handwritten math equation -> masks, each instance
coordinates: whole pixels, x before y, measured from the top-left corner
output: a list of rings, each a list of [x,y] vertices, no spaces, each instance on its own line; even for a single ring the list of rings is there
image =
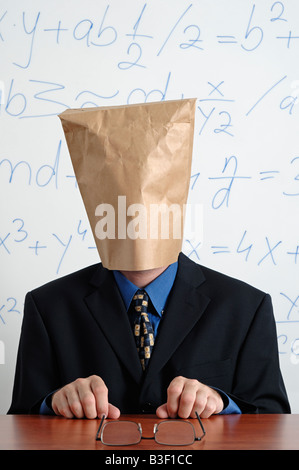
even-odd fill
[[[234,156],[225,157],[221,171],[218,170],[218,174],[208,177],[209,182],[218,188],[212,198],[211,207],[216,210],[224,207],[228,208],[234,192],[237,188],[238,185],[250,184],[252,182],[264,185],[266,190],[270,188],[266,185],[278,183],[279,187],[279,192],[284,197],[299,197],[299,156],[293,156],[289,158],[288,165],[284,166],[283,171],[276,166],[264,168],[253,175],[245,174],[238,169],[238,157]],[[195,190],[200,184],[200,172],[191,175],[191,190]],[[236,197],[241,197],[237,193]],[[282,182],[286,185],[283,187]]]
[[[174,15],[158,3],[146,2],[136,8],[136,12],[132,12],[132,23],[125,25],[126,32],[116,24],[120,14],[119,3],[115,4],[112,0],[111,4],[102,2],[101,8],[97,9],[96,17],[83,17],[77,21],[59,17],[55,20],[48,18],[46,13],[39,11],[21,11],[16,15],[8,9],[2,8],[0,12],[0,42],[7,43],[14,40],[14,34],[18,31],[23,43],[16,53],[16,57],[12,58],[12,63],[19,68],[26,69],[30,67],[35,58],[35,52],[40,43],[52,44],[62,47],[71,40],[75,44],[80,44],[87,48],[109,48],[119,41],[126,47],[122,60],[118,60],[115,64],[119,69],[124,71],[133,68],[147,68],[147,58],[144,52],[144,43],[151,42],[151,54],[161,58],[169,47],[176,47],[183,51],[194,50],[199,54],[204,51],[209,51],[209,42],[213,41],[218,47],[239,47],[245,53],[251,53],[262,47],[267,38],[267,34],[280,45],[287,49],[299,46],[299,31],[293,31],[291,25],[292,13],[288,8],[287,2],[277,1],[267,4],[260,2],[243,4],[238,12],[234,11],[230,13],[239,15],[242,26],[240,34],[224,24],[211,40],[208,36],[205,26],[204,16],[199,6],[194,3],[177,4]],[[155,22],[157,17],[162,26],[162,32],[156,34]],[[279,24],[280,28],[275,27]]]
[[[50,81],[34,79],[22,79],[12,78],[5,88],[4,82],[0,82],[0,114],[19,119],[45,118],[55,116],[66,109],[73,108],[95,107],[103,105],[103,100],[107,105],[117,97],[123,97],[127,104],[138,102],[146,102],[152,99],[163,101],[168,97],[169,88],[176,79],[174,71],[170,71],[158,79],[160,83],[153,89],[142,87],[135,88],[127,91],[118,89],[108,90],[77,90],[71,99],[67,84]],[[198,114],[199,124],[198,135],[204,135],[210,131],[213,136],[222,134],[231,137],[235,137],[235,130],[239,117],[235,117],[233,107],[237,100],[233,97],[226,95],[225,87],[229,84],[221,80],[217,82],[208,81],[205,86],[206,96],[198,98]],[[299,98],[299,80],[294,80],[284,74],[278,80],[269,78],[269,85],[257,92],[256,99],[246,108],[243,103],[243,114],[247,117],[263,105],[263,101],[275,91],[281,89],[281,96],[276,101],[277,110],[290,115],[297,114],[299,110],[298,102]],[[287,92],[284,90],[287,83]]]
[[[9,229],[0,233],[0,252],[1,262],[6,263],[9,257],[18,256],[20,246],[35,258],[40,259],[43,263],[43,255],[47,256],[47,252],[51,252],[51,260],[56,259],[56,270],[55,274],[60,274],[68,258],[76,257],[78,249],[97,250],[91,232],[90,227],[85,227],[81,219],[77,224],[74,222],[72,231],[67,228],[65,228],[59,232],[44,233],[43,240],[38,239],[28,228],[26,222],[23,218],[15,218],[10,221]],[[286,258],[290,261],[290,266],[299,266],[299,237],[296,243],[279,239],[270,234],[259,236],[257,240],[246,228],[239,235],[236,239],[228,244],[220,243],[217,240],[206,242],[204,247],[206,252],[214,256],[224,255],[237,256],[245,262],[250,262],[259,267],[266,265],[276,266]],[[185,238],[184,243],[186,255],[201,261],[201,250],[203,242],[200,240],[196,241]],[[78,241],[82,242],[83,246],[78,247]]]
[[[213,242],[204,244],[205,253],[215,256],[235,256],[242,257],[243,261],[247,262],[249,261],[258,267],[265,265],[276,266],[287,256],[292,265],[299,265],[299,233],[298,236],[298,241],[291,245],[283,240],[269,235],[261,236],[257,239],[250,235],[246,228],[236,239],[226,244]],[[202,258],[201,251],[203,244],[201,240],[195,240],[185,239],[184,241],[187,256],[192,257],[199,262]]]
[[[124,73],[129,70],[153,68],[153,58],[164,61],[164,56],[169,48],[188,55],[191,50],[196,54],[209,53],[209,47],[205,39],[205,26],[198,25],[197,20],[202,18],[199,7],[192,3],[179,10],[170,24],[167,18],[174,15],[165,15],[159,29],[159,34],[155,33],[157,29],[153,20],[157,15],[154,9],[160,7],[145,2],[133,16],[132,24],[120,32],[114,22],[119,15],[119,9],[109,4],[102,5],[102,10],[97,19],[83,18],[71,26],[69,19],[58,19],[52,24],[45,13],[28,11],[10,12],[9,8],[0,10],[0,46],[9,48],[15,42],[21,42],[11,58],[11,64],[16,71],[25,71],[33,65],[38,48],[45,47],[66,48],[70,47],[69,36],[75,45],[90,49],[95,48],[99,54],[99,61],[108,54],[107,48],[120,45],[116,54],[113,48],[115,59],[114,68]],[[51,116],[55,115],[67,108],[91,106],[98,106],[107,101],[119,97],[128,103],[147,101],[151,99],[166,99],[169,87],[174,79],[174,72],[170,70],[162,77],[159,73],[159,84],[152,89],[146,89],[142,86],[125,92],[117,88],[101,90],[78,89],[70,101],[67,83],[48,80],[42,80],[38,77],[11,77],[6,84],[0,81],[0,112],[22,119]],[[242,37],[237,38],[233,31],[224,30],[215,35],[213,47],[238,47],[245,53],[252,53],[262,47],[267,35],[287,49],[296,47],[299,51],[299,30],[295,33],[290,28],[291,14],[284,2],[275,1],[267,6],[256,3],[248,3],[248,12],[242,5],[243,29]],[[199,107],[203,121],[201,134],[212,120],[216,121],[215,133],[222,132],[234,137],[233,119],[228,109],[217,109],[213,104],[229,104],[234,102],[233,98],[224,96],[222,83],[209,83],[210,89],[207,97],[201,99]],[[292,114],[299,97],[299,80],[290,77],[290,93],[282,96],[279,105],[280,109]],[[284,75],[269,81],[269,87],[261,91],[255,102],[243,111],[248,117],[274,89],[287,81],[288,77]],[[262,26],[257,21],[263,16]],[[274,29],[279,24],[279,35]],[[147,46],[149,40],[152,46]],[[280,32],[283,27],[284,35]]]

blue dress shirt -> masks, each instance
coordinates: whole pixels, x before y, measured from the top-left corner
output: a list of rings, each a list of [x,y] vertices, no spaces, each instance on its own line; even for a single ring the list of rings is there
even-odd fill
[[[148,316],[152,324],[154,331],[154,335],[156,336],[168,296],[173,286],[177,271],[178,264],[177,261],[168,267],[164,272],[144,288],[150,298],[154,309],[152,312],[148,311]],[[113,271],[115,280],[119,289],[127,311],[130,316],[130,321],[133,329],[135,317],[134,312],[130,312],[129,309],[132,299],[138,289],[138,287],[128,280],[123,274],[118,271]],[[222,397],[227,404],[220,414],[241,414],[241,411],[234,401],[229,398],[225,393],[213,387],[222,395]],[[53,411],[47,405],[46,400],[49,396],[41,403],[40,414],[53,414]]]
[[[158,277],[144,288],[148,295],[154,308],[153,311],[148,310],[148,317],[152,324],[154,331],[154,336],[156,337],[159,325],[168,296],[172,288],[177,272],[178,262],[172,264]],[[113,271],[114,276],[124,302],[126,310],[128,311],[133,297],[138,289],[138,287],[128,280],[123,274],[118,271]],[[133,326],[135,320],[135,316],[134,312],[129,312],[131,325]]]

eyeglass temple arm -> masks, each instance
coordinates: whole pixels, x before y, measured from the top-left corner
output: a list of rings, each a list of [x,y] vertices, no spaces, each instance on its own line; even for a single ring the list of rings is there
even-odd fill
[[[201,428],[203,433],[200,437],[196,437],[195,439],[196,441],[200,441],[206,434],[206,433],[201,420],[197,412],[195,412],[196,416]]]
[[[103,423],[106,417],[104,414],[101,419],[101,421],[96,435],[96,439],[97,441],[101,440],[100,433]]]

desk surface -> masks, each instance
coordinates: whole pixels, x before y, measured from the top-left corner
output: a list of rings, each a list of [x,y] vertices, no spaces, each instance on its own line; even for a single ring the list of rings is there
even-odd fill
[[[153,440],[142,440],[138,445],[126,446],[124,450],[142,450],[147,449],[156,451],[169,449],[212,450],[299,450],[299,414],[297,415],[238,415],[216,416],[202,420],[207,434],[203,440],[185,448],[179,447],[161,446]],[[3,415],[0,418],[0,450],[9,450],[111,450],[116,449],[124,451],[123,447],[107,447],[95,439],[100,420],[71,420],[58,417],[43,416]],[[154,424],[160,421],[153,415],[125,415],[119,419],[129,419],[142,423],[143,436],[152,436]],[[196,420],[191,420],[199,434],[200,431],[199,425]]]

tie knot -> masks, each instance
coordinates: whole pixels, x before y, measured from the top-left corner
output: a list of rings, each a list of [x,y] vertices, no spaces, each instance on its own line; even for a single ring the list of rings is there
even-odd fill
[[[147,312],[148,302],[148,297],[147,293],[143,290],[140,290],[140,288],[135,294],[133,298],[134,306],[136,312]]]

